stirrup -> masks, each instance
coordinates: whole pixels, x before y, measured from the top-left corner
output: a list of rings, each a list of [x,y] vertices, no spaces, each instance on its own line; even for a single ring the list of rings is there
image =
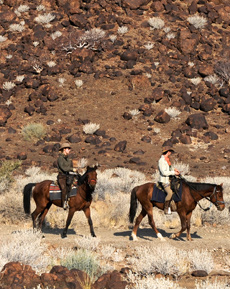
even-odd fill
[[[66,210],[69,208],[68,201],[65,201],[63,205],[63,209]]]

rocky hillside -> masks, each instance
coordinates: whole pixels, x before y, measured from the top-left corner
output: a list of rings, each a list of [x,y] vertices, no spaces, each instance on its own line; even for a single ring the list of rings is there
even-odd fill
[[[202,177],[209,175],[229,175],[229,135],[230,93],[229,89],[230,77],[230,4],[228,0],[196,0],[192,1],[166,0],[159,1],[149,0],[51,0],[25,1],[21,0],[0,0],[0,130],[1,134],[0,153],[0,160],[22,160],[23,169],[32,165],[40,166],[55,171],[55,164],[60,143],[68,141],[73,145],[72,158],[85,158],[106,168],[122,166],[152,174],[156,168],[162,145],[166,143],[173,145],[177,152],[175,156],[177,161],[189,164],[192,175]],[[28,128],[35,132],[35,137],[28,136]],[[43,131],[38,135],[38,124]]]

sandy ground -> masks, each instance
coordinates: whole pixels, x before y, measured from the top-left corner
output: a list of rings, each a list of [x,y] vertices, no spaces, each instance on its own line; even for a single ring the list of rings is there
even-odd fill
[[[207,226],[197,227],[197,228],[193,226],[191,230],[193,241],[191,242],[186,241],[186,236],[183,232],[181,239],[174,240],[168,239],[172,232],[173,233],[178,231],[178,229],[170,229],[168,228],[160,231],[165,240],[164,244],[168,244],[182,250],[191,250],[195,249],[204,250],[206,249],[212,253],[215,265],[215,271],[223,271],[230,273],[230,227],[226,225],[222,226],[221,225],[215,226],[205,225]],[[112,255],[109,262],[115,269],[119,270],[124,267],[130,267],[126,260],[126,256],[130,256],[133,252],[134,247],[142,246],[149,247],[153,250],[157,246],[162,243],[155,235],[151,228],[147,227],[138,229],[138,241],[134,241],[130,240],[131,228],[101,228],[95,227],[95,232],[98,238],[100,238],[100,245],[110,245],[120,250],[124,256],[123,260],[119,262],[113,262]],[[67,238],[62,239],[61,236],[62,229],[56,229],[44,228],[44,238],[42,239],[42,243],[47,244],[49,248],[65,247],[72,248],[76,246],[75,238],[78,236],[88,236],[90,235],[88,226],[84,226],[73,229],[69,229]],[[12,234],[19,229],[18,226],[1,225],[1,240],[4,241],[11,238]],[[186,275],[179,278],[179,282],[180,286],[189,289],[195,288],[195,284],[196,278],[191,276]],[[230,276],[226,276],[217,277],[225,280],[230,280]],[[206,278],[202,277],[197,279],[203,280]],[[214,277],[209,277],[209,279]]]

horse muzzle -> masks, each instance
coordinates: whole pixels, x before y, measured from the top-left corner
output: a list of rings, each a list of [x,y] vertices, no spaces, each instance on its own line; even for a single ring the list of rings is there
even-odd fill
[[[221,202],[219,202],[215,204],[217,209],[217,210],[222,211],[225,209],[225,203],[223,202],[219,203]]]

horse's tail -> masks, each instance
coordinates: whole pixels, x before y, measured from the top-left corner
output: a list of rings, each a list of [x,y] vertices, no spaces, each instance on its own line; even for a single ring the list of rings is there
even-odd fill
[[[137,187],[133,188],[133,189],[131,193],[130,206],[129,215],[129,219],[130,223],[133,223],[135,215],[136,215],[137,207],[137,200],[136,191]]]
[[[32,188],[37,184],[35,183],[31,183],[27,184],[24,188],[23,193],[23,203],[24,211],[26,214],[30,214],[30,201],[32,193]]]

